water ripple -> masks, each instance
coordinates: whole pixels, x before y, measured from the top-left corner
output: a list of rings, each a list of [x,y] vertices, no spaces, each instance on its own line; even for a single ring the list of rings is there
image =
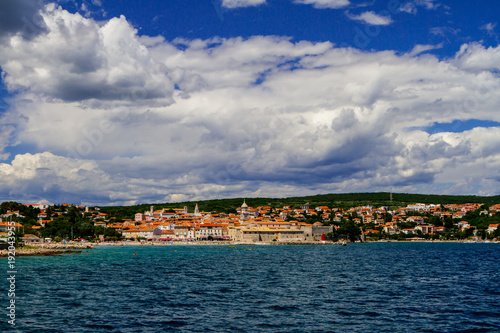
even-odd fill
[[[77,255],[56,257],[18,258],[17,326],[20,332],[236,332],[500,332],[500,301],[499,296],[500,248],[499,244],[474,244],[388,243],[384,244],[351,244],[347,247],[325,246],[238,246],[234,248],[210,246],[122,247],[102,247]],[[7,330],[6,321],[0,323],[0,330]]]

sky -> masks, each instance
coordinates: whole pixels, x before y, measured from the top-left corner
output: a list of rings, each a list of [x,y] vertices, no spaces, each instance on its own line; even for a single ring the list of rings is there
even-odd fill
[[[86,205],[128,205],[144,203],[192,201],[239,197],[283,197],[333,193],[394,191],[406,193],[500,195],[500,30],[498,1],[422,0],[185,0],[181,1],[39,0],[0,1],[0,201],[71,203]]]

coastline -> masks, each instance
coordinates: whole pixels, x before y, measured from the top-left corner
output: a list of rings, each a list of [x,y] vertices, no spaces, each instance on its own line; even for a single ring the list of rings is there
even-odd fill
[[[186,246],[227,246],[250,245],[342,245],[344,241],[335,241],[337,242],[329,241],[313,241],[291,242],[240,242],[228,241],[224,242],[212,241],[188,241],[154,242],[143,242],[145,243],[137,242],[126,241],[122,242],[115,242],[97,243],[93,246],[175,246],[179,245]]]
[[[359,242],[327,241],[281,242],[239,242],[195,241],[155,242],[145,242],[143,243],[135,241],[106,242],[98,243],[71,244],[51,243],[47,243],[41,244],[27,248],[16,248],[15,253],[15,257],[28,256],[57,256],[65,254],[74,254],[81,253],[85,250],[92,249],[96,247],[117,246],[269,246],[292,245],[319,245],[328,246],[337,245],[339,246],[358,243],[447,243],[482,244],[498,244],[498,241],[477,241],[455,240],[422,240],[414,241],[408,240],[404,241],[388,240],[380,240],[378,241]],[[9,256],[9,250],[0,250],[0,258]]]
[[[229,241],[225,242],[209,241],[193,241],[185,242],[187,241],[157,242],[145,242],[143,243],[135,241],[105,242],[92,244],[95,246],[101,247],[102,246],[251,246],[269,246],[292,245],[347,245],[357,243],[355,244],[382,243],[453,243],[476,244],[489,244],[500,243],[497,241],[481,241],[459,240],[407,240],[403,241],[393,240],[380,240],[376,241],[352,242],[346,241],[344,244],[344,241],[312,241],[290,242],[239,242]]]
[[[20,247],[15,249],[14,253],[16,257],[27,256],[57,256],[65,254],[72,254],[81,253],[85,250],[94,248],[93,244],[89,243],[83,244],[71,244],[48,243],[44,244],[41,244],[37,246],[31,246],[27,248]],[[12,255],[13,252],[5,249],[0,251],[0,257],[9,257],[9,251]]]

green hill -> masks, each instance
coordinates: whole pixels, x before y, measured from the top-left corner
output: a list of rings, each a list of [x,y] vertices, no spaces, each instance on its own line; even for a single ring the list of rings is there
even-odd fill
[[[169,208],[179,208],[188,207],[189,212],[193,212],[196,204],[198,204],[200,211],[208,211],[216,213],[223,212],[235,212],[236,207],[240,207],[244,199],[250,207],[269,206],[273,208],[287,206],[294,208],[298,208],[305,203],[309,203],[311,208],[324,205],[330,207],[347,208],[360,205],[389,206],[393,207],[400,206],[405,206],[412,203],[442,204],[482,203],[488,206],[495,204],[500,203],[500,196],[490,196],[490,197],[466,195],[462,196],[450,195],[430,195],[418,194],[392,193],[392,203],[390,200],[390,193],[386,192],[379,192],[377,193],[353,193],[331,194],[320,194],[311,196],[282,198],[240,198],[209,200],[194,202],[164,203],[144,204],[132,206],[110,206],[100,207],[101,212],[106,213],[118,218],[133,218],[135,213],[149,210],[152,204],[156,209]]]

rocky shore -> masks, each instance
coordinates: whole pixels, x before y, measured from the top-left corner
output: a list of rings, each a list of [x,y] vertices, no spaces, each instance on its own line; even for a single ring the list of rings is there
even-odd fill
[[[39,244],[35,246],[41,248],[46,249],[93,249],[94,247],[92,243],[72,243],[68,244],[56,243],[42,243],[44,244]]]
[[[60,244],[58,243],[54,244],[48,243],[46,244],[40,244],[35,247],[20,247],[16,248],[15,253],[15,257],[28,256],[56,256],[64,254],[69,254],[80,253],[85,249],[92,249],[94,245],[90,244]],[[0,257],[5,257],[9,256],[9,250],[0,250]]]

